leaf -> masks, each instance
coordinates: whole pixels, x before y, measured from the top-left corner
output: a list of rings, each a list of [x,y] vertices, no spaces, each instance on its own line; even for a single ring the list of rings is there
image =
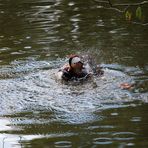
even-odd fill
[[[130,21],[132,16],[132,13],[128,11],[127,10],[125,14],[126,20]]]
[[[136,16],[140,21],[142,18],[142,10],[140,6],[136,9]]]

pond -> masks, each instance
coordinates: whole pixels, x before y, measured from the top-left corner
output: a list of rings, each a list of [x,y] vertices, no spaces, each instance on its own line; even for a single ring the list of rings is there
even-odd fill
[[[72,147],[121,147],[148,147],[148,120],[147,116],[148,110],[148,48],[147,37],[148,31],[146,23],[148,10],[146,4],[142,5],[142,10],[144,17],[143,23],[138,20],[126,21],[125,14],[110,8],[105,4],[94,0],[83,1],[59,0],[52,1],[46,0],[7,0],[5,1],[0,1],[0,147],[5,148],[26,148],[31,147],[36,148],[59,147],[69,148]],[[96,76],[92,79],[85,82],[73,82],[64,84],[56,80],[55,75],[60,67],[69,60],[67,56],[74,53],[90,58],[93,66],[100,65],[104,71],[104,75],[100,77]],[[132,89],[127,90],[120,87],[122,83],[135,84]],[[135,6],[131,8],[132,13],[136,9]]]

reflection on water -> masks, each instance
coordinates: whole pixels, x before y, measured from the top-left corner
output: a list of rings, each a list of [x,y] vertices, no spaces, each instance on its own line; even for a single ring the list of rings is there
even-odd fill
[[[148,143],[147,126],[148,122],[146,117],[147,111],[148,93],[148,63],[147,58],[148,54],[147,49],[147,26],[128,24],[120,13],[106,8],[95,2],[90,0],[86,1],[71,1],[57,0],[53,1],[41,0],[30,0],[14,1],[11,0],[7,1],[0,1],[0,147],[4,148],[15,147],[97,147],[99,146],[104,147],[108,146],[113,147],[147,147]],[[103,77],[95,77],[91,80],[79,83],[77,82],[66,84],[61,83],[55,79],[55,74],[58,70],[60,66],[67,62],[66,56],[72,53],[76,53],[85,55],[89,55],[92,59],[92,65],[96,65],[101,64],[105,72]],[[134,84],[134,88],[130,90],[123,90],[119,87],[122,82],[126,82]],[[143,7],[144,13],[148,11]]]
[[[105,110],[100,112],[100,111],[95,112],[97,117],[98,115],[97,120],[93,120],[93,122],[89,122],[81,124],[77,124],[65,123],[62,121],[56,122],[58,121],[50,122],[50,112],[44,112],[28,113],[26,112],[18,114],[7,116],[7,118],[10,118],[10,123],[4,121],[5,124],[12,127],[12,130],[9,132],[4,130],[3,132],[7,132],[7,134],[3,134],[0,138],[4,147],[8,147],[12,145],[17,147],[17,145],[20,146],[45,147],[78,147],[84,145],[88,147],[95,146],[93,147],[101,146],[120,147],[118,146],[126,147],[130,146],[134,146],[138,147],[142,145],[147,145],[147,119],[143,113],[147,113],[147,105],[136,107],[120,108]],[[131,121],[132,117],[134,112],[134,116],[142,118],[142,121]],[[38,118],[35,123],[34,121],[28,122],[27,120],[30,118]],[[39,123],[38,120],[43,120]],[[114,113],[118,112],[118,114]],[[145,137],[144,139],[141,137]],[[47,121],[48,118],[48,123]]]

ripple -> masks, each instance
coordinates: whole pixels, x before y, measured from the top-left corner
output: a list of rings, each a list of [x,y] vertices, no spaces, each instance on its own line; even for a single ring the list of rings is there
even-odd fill
[[[74,17],[70,19],[70,21],[75,22],[81,21],[79,20],[81,19],[77,18]]]
[[[31,49],[33,47],[29,46],[25,46],[24,49]]]
[[[107,145],[112,143],[112,139],[111,138],[103,137],[101,138],[94,138],[93,140],[93,144],[100,145]]]
[[[125,145],[130,146],[134,146],[136,144],[132,143],[128,143]]]
[[[67,148],[72,147],[72,142],[68,141],[57,141],[59,142],[55,142],[55,147],[60,148]]]
[[[31,39],[31,36],[26,36],[26,39]]]
[[[122,141],[131,140],[135,139],[136,134],[132,132],[119,132],[117,133],[113,133],[112,136],[113,134],[113,139],[118,141]]]
[[[16,55],[25,54],[22,52],[23,53],[20,52],[11,52],[11,55]]]
[[[118,32],[115,30],[111,30],[113,31],[109,31],[109,33],[114,34]]]
[[[1,49],[0,47],[0,51],[6,51],[12,49],[8,47],[2,47]]]
[[[116,128],[114,126],[110,125],[104,125],[100,126],[92,126],[88,127],[89,130],[93,130],[102,129],[111,129]],[[99,134],[100,134],[100,133],[99,132]],[[101,134],[102,134],[102,133],[101,132]]]
[[[71,6],[75,5],[75,3],[73,2],[69,2],[68,5]]]
[[[113,116],[117,116],[119,114],[115,112],[114,112],[110,114]]]
[[[141,117],[131,117],[133,118],[129,121],[136,122],[140,122],[141,121]]]

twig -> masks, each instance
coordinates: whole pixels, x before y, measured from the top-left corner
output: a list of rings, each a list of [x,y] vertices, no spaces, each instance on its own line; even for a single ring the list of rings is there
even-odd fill
[[[134,6],[141,5],[148,4],[148,1],[142,1],[144,2],[136,3],[132,3],[134,4],[129,3],[121,4],[115,4],[112,6]],[[109,0],[109,1],[110,1],[111,0]]]
[[[120,9],[114,7],[106,8],[104,6],[104,9],[114,10],[119,12],[120,13],[124,13],[124,10],[120,10]]]
[[[131,6],[136,6],[141,5],[148,4],[148,1],[138,2],[140,3],[136,3],[130,4],[132,3],[117,4],[112,4],[111,0],[104,1],[100,0],[93,0],[96,2],[101,3],[105,3],[109,5],[110,5],[111,8],[117,11],[122,13],[126,12],[127,9]],[[116,7],[118,7],[119,6],[127,6],[123,9],[125,10],[122,10]]]
[[[104,1],[100,0],[93,0],[96,2],[100,3],[104,3],[108,4],[112,7],[119,6],[134,6],[141,5],[148,4],[148,1],[145,1],[137,3],[132,3],[134,4],[130,3],[118,4],[113,4],[112,5],[111,0]]]
[[[120,13],[125,13],[127,9],[131,6],[137,6],[141,5],[148,4],[148,1],[138,2],[140,3],[135,3],[131,4],[131,3],[117,4],[112,4],[111,0],[104,1],[100,0],[94,0],[95,2],[100,3],[104,3],[109,5],[110,7],[105,8],[107,7],[102,7],[105,9],[111,9],[119,12]],[[143,23],[135,22],[131,22],[131,23],[140,25],[145,26],[147,26],[148,24],[148,23]],[[121,6],[125,6],[126,7],[122,10],[116,7],[119,7],[117,6],[123,7]]]

